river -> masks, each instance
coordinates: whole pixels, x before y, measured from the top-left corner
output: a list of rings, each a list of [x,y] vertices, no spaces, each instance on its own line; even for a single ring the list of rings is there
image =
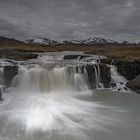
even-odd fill
[[[115,91],[112,89],[106,89],[101,86],[101,88],[93,89],[91,90],[88,86],[88,81],[87,74],[84,69],[82,73],[74,66],[82,62],[76,61],[73,65],[73,61],[68,62],[64,61],[59,57],[55,56],[50,57],[42,56],[37,59],[31,60],[27,63],[19,64],[19,71],[18,75],[14,79],[12,85],[7,92],[2,95],[4,100],[0,102],[0,140],[139,140],[140,136],[139,129],[140,131],[140,108],[139,110],[140,102],[140,96],[130,91],[128,92],[120,91]],[[99,79],[96,74],[96,84],[99,84]],[[122,76],[120,79],[122,80]]]

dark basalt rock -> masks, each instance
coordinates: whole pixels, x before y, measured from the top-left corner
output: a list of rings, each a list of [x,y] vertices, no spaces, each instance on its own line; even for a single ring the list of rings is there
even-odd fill
[[[109,64],[110,65],[112,61],[112,59],[106,58],[102,59],[99,61],[104,64]]]
[[[29,59],[37,58],[38,56],[38,54],[37,53],[27,52],[21,52],[13,50],[8,51],[10,50],[0,50],[0,57],[2,58],[6,58],[19,61],[25,61]]]
[[[140,93],[140,75],[138,75],[134,80],[130,81],[126,84],[126,86],[134,91],[137,91],[135,92]]]
[[[117,61],[115,65],[117,66],[117,68],[118,72],[128,80],[133,80],[136,76],[140,74],[140,61],[128,61],[121,60]]]
[[[113,59],[108,58],[106,59],[101,59],[101,63],[107,64],[111,64],[117,66],[117,69],[119,73],[120,74],[126,78],[128,80],[134,80],[132,79],[136,78],[136,76],[140,74],[140,60],[130,60],[129,62],[129,60]]]
[[[111,78],[110,71],[110,67],[108,65],[104,64],[99,64],[101,75],[101,81],[99,82],[103,83],[105,88],[109,88],[110,86]],[[89,85],[91,89],[95,89],[96,87],[96,81],[95,70],[93,65],[86,65],[87,73],[88,73]],[[96,69],[97,67],[97,65],[95,64]]]
[[[110,86],[111,79],[110,68],[108,65],[104,64],[99,64],[101,75],[101,81],[104,85],[105,88],[109,88]]]
[[[110,85],[112,88],[116,87],[117,86],[115,82],[111,82]]]
[[[96,85],[95,71],[93,65],[86,65],[86,69],[88,74],[89,85],[91,89],[95,89]]]
[[[65,55],[63,58],[63,59],[68,60],[72,59],[76,59],[80,58],[80,59],[88,57],[91,57],[87,55]]]
[[[4,66],[4,73],[5,85],[7,88],[10,87],[11,84],[13,79],[18,73],[18,67],[16,66]]]

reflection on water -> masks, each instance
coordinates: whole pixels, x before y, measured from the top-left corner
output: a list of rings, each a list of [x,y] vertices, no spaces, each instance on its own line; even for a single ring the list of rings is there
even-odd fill
[[[139,108],[140,103],[139,100],[140,97],[137,95],[119,94],[115,94],[109,93],[111,91],[98,91],[97,90],[98,94],[95,93],[91,96],[86,96],[86,90],[84,95],[78,95],[76,92],[76,97],[68,95],[61,94],[59,95],[54,93],[52,94],[26,94],[15,93],[9,94],[5,96],[5,101],[0,104],[0,138],[3,140],[66,140],[113,140],[138,140],[140,136],[139,132],[140,128],[140,122],[139,117],[140,113]]]

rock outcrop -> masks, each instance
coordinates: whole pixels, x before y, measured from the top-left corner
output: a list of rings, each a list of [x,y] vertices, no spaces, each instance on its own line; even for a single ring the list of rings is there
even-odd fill
[[[0,49],[0,58],[6,58],[19,61],[25,61],[29,59],[37,58],[38,56],[38,54],[37,53],[23,52],[16,51],[14,50],[9,50],[11,51],[7,50],[3,50],[1,51]]]
[[[130,81],[126,84],[126,86],[134,91],[135,91],[140,94],[140,75],[138,75],[134,80]]]
[[[108,64],[112,64],[116,66],[117,66],[117,71],[128,80],[132,80],[137,77],[140,73],[140,60],[132,60],[134,61],[130,60],[131,61],[127,60],[117,59],[113,59],[113,60],[109,58],[105,59],[103,59],[102,58],[101,63]]]
[[[16,66],[4,66],[4,75],[5,85],[7,88],[10,87],[11,84],[13,79],[18,73],[18,67]]]
[[[91,89],[95,89],[96,85],[95,72],[93,65],[86,65],[87,74],[88,74],[89,85]]]
[[[81,59],[86,58],[91,56],[89,55],[66,55],[62,58],[66,60],[75,59],[79,59],[77,58]]]
[[[128,80],[133,80],[135,78],[140,74],[140,60],[131,61],[117,60],[115,63],[115,64],[117,67],[118,72]]]
[[[111,79],[110,68],[108,65],[104,64],[99,64],[101,75],[101,81],[104,85],[105,88],[109,88],[110,86]]]
[[[108,65],[104,64],[99,64],[100,72],[100,80],[99,78],[100,81],[99,82],[103,84],[105,88],[109,88],[110,86],[111,78],[110,71],[110,67]],[[96,67],[97,72],[99,75],[99,72],[97,68],[97,65],[92,66],[94,65],[86,65],[86,69],[88,74],[89,84],[90,88],[92,89],[96,88],[96,83],[97,85],[96,81],[95,68]]]

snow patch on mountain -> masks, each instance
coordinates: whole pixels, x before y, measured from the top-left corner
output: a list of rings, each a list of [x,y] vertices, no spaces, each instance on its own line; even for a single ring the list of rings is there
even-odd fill
[[[99,37],[91,37],[91,38],[84,40],[79,40],[81,41],[77,40],[73,40],[69,41],[67,40],[59,42],[52,40],[51,40],[47,38],[38,38],[26,40],[26,43],[41,45],[52,46],[58,44],[70,44],[68,43],[77,44],[108,44],[106,43],[110,44],[117,43],[117,42],[112,40]]]
[[[36,39],[32,39],[26,40],[26,43],[34,44],[41,45],[55,45],[59,42],[52,40],[51,40],[47,38],[34,38]]]

